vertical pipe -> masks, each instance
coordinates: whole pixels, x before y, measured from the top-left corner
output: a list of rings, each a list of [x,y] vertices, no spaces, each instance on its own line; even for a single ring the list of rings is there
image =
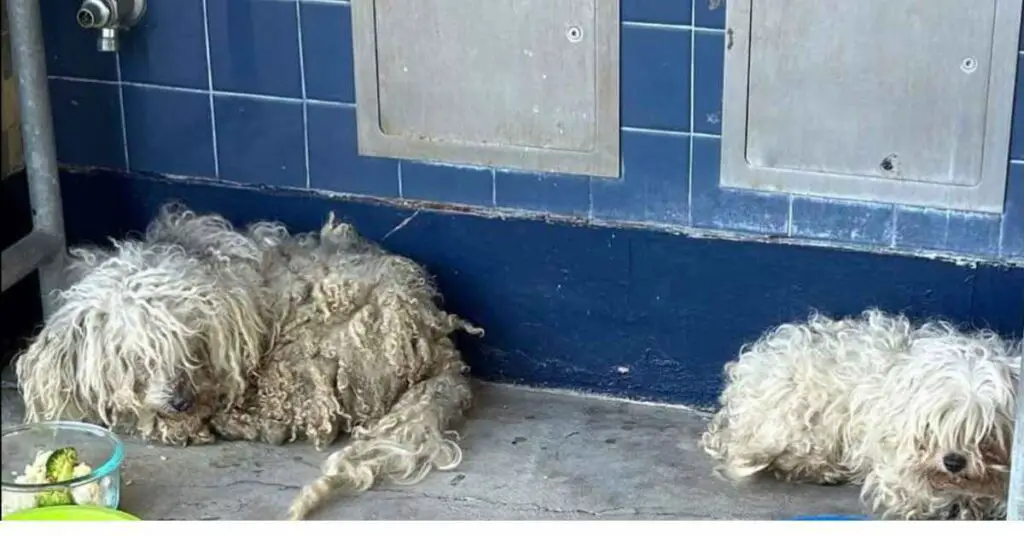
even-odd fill
[[[1014,436],[1011,454],[1012,458],[1011,465],[1010,486],[1007,507],[1007,519],[1014,521],[1024,521],[1024,359],[1022,359],[1017,392]],[[1024,351],[1024,341],[1020,346]]]
[[[62,288],[64,279],[64,262],[65,240],[62,204],[51,109],[48,87],[39,0],[4,0],[7,6],[13,67],[18,81],[22,136],[34,230],[44,232],[57,239],[58,249],[38,269],[44,318],[48,318],[54,303],[53,292]]]

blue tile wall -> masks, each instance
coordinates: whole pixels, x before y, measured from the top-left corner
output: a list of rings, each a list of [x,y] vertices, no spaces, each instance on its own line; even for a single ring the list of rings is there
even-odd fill
[[[156,85],[200,89],[208,89],[209,78],[206,57],[204,2],[200,0],[177,0],[173,2],[148,2],[146,14],[137,28],[123,34],[121,50],[119,54],[122,81]],[[89,33],[75,28],[74,34]]]
[[[132,168],[160,174],[189,176],[211,176],[217,174],[213,127],[210,117],[210,96],[196,91],[188,92],[148,86],[123,86],[122,91],[124,110],[125,136],[127,140],[127,158]]]
[[[178,176],[210,177],[241,183],[555,214],[610,223],[643,223],[805,239],[814,242],[902,251],[934,251],[991,259],[1024,260],[1024,95],[1015,100],[1009,183],[1005,212],[1001,216],[724,189],[718,186],[726,0],[622,0],[621,45],[621,173],[618,179],[535,173],[361,156],[357,150],[350,4],[341,0],[152,0],[142,25],[125,34],[118,55],[95,52],[95,34],[77,28],[73,16],[80,0],[48,0],[43,3],[44,29],[59,154],[63,163]],[[1018,61],[1018,93],[1024,89],[1024,47]]]

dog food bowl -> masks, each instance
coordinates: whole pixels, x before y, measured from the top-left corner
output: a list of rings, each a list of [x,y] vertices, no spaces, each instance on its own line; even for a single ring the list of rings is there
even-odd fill
[[[43,507],[69,506],[65,503],[53,504],[53,497],[71,497],[71,505],[100,507],[116,510],[119,504],[121,480],[121,468],[124,457],[124,445],[118,437],[104,428],[86,423],[55,421],[13,426],[2,430],[2,496],[0,500],[3,519],[15,512]],[[81,474],[70,480],[52,484],[17,483],[15,478],[26,473],[26,466],[32,466],[40,453],[72,446],[77,451],[79,462],[88,465],[91,471]]]
[[[5,517],[5,521],[139,521],[140,519],[122,511],[94,506],[84,506],[74,505],[72,506],[64,506],[33,508],[14,512]]]

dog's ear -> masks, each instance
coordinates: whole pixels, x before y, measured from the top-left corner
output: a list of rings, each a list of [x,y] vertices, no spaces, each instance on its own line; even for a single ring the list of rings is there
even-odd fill
[[[220,388],[235,402],[244,395],[251,375],[259,364],[264,352],[264,341],[270,328],[264,323],[260,294],[253,288],[230,288],[226,286],[211,295],[204,297],[203,306],[198,308],[197,329],[203,335],[210,366],[221,384]]]
[[[74,420],[87,418],[88,404],[83,404],[82,395],[77,379],[78,373],[77,358],[85,339],[83,332],[75,326],[67,324],[68,312],[65,307],[57,310],[45,327],[15,359],[15,370],[19,388],[25,403],[25,422],[65,419]]]

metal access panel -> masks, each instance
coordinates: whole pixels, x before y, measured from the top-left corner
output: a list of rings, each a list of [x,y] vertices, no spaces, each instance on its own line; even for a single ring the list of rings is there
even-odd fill
[[[618,177],[619,171],[619,0],[357,0],[352,3],[359,152],[365,155],[437,161],[537,171]]]
[[[1022,0],[861,0],[837,3],[818,0],[732,0],[728,3],[723,107],[722,186],[951,209],[1002,213],[1006,188],[1010,133]]]

